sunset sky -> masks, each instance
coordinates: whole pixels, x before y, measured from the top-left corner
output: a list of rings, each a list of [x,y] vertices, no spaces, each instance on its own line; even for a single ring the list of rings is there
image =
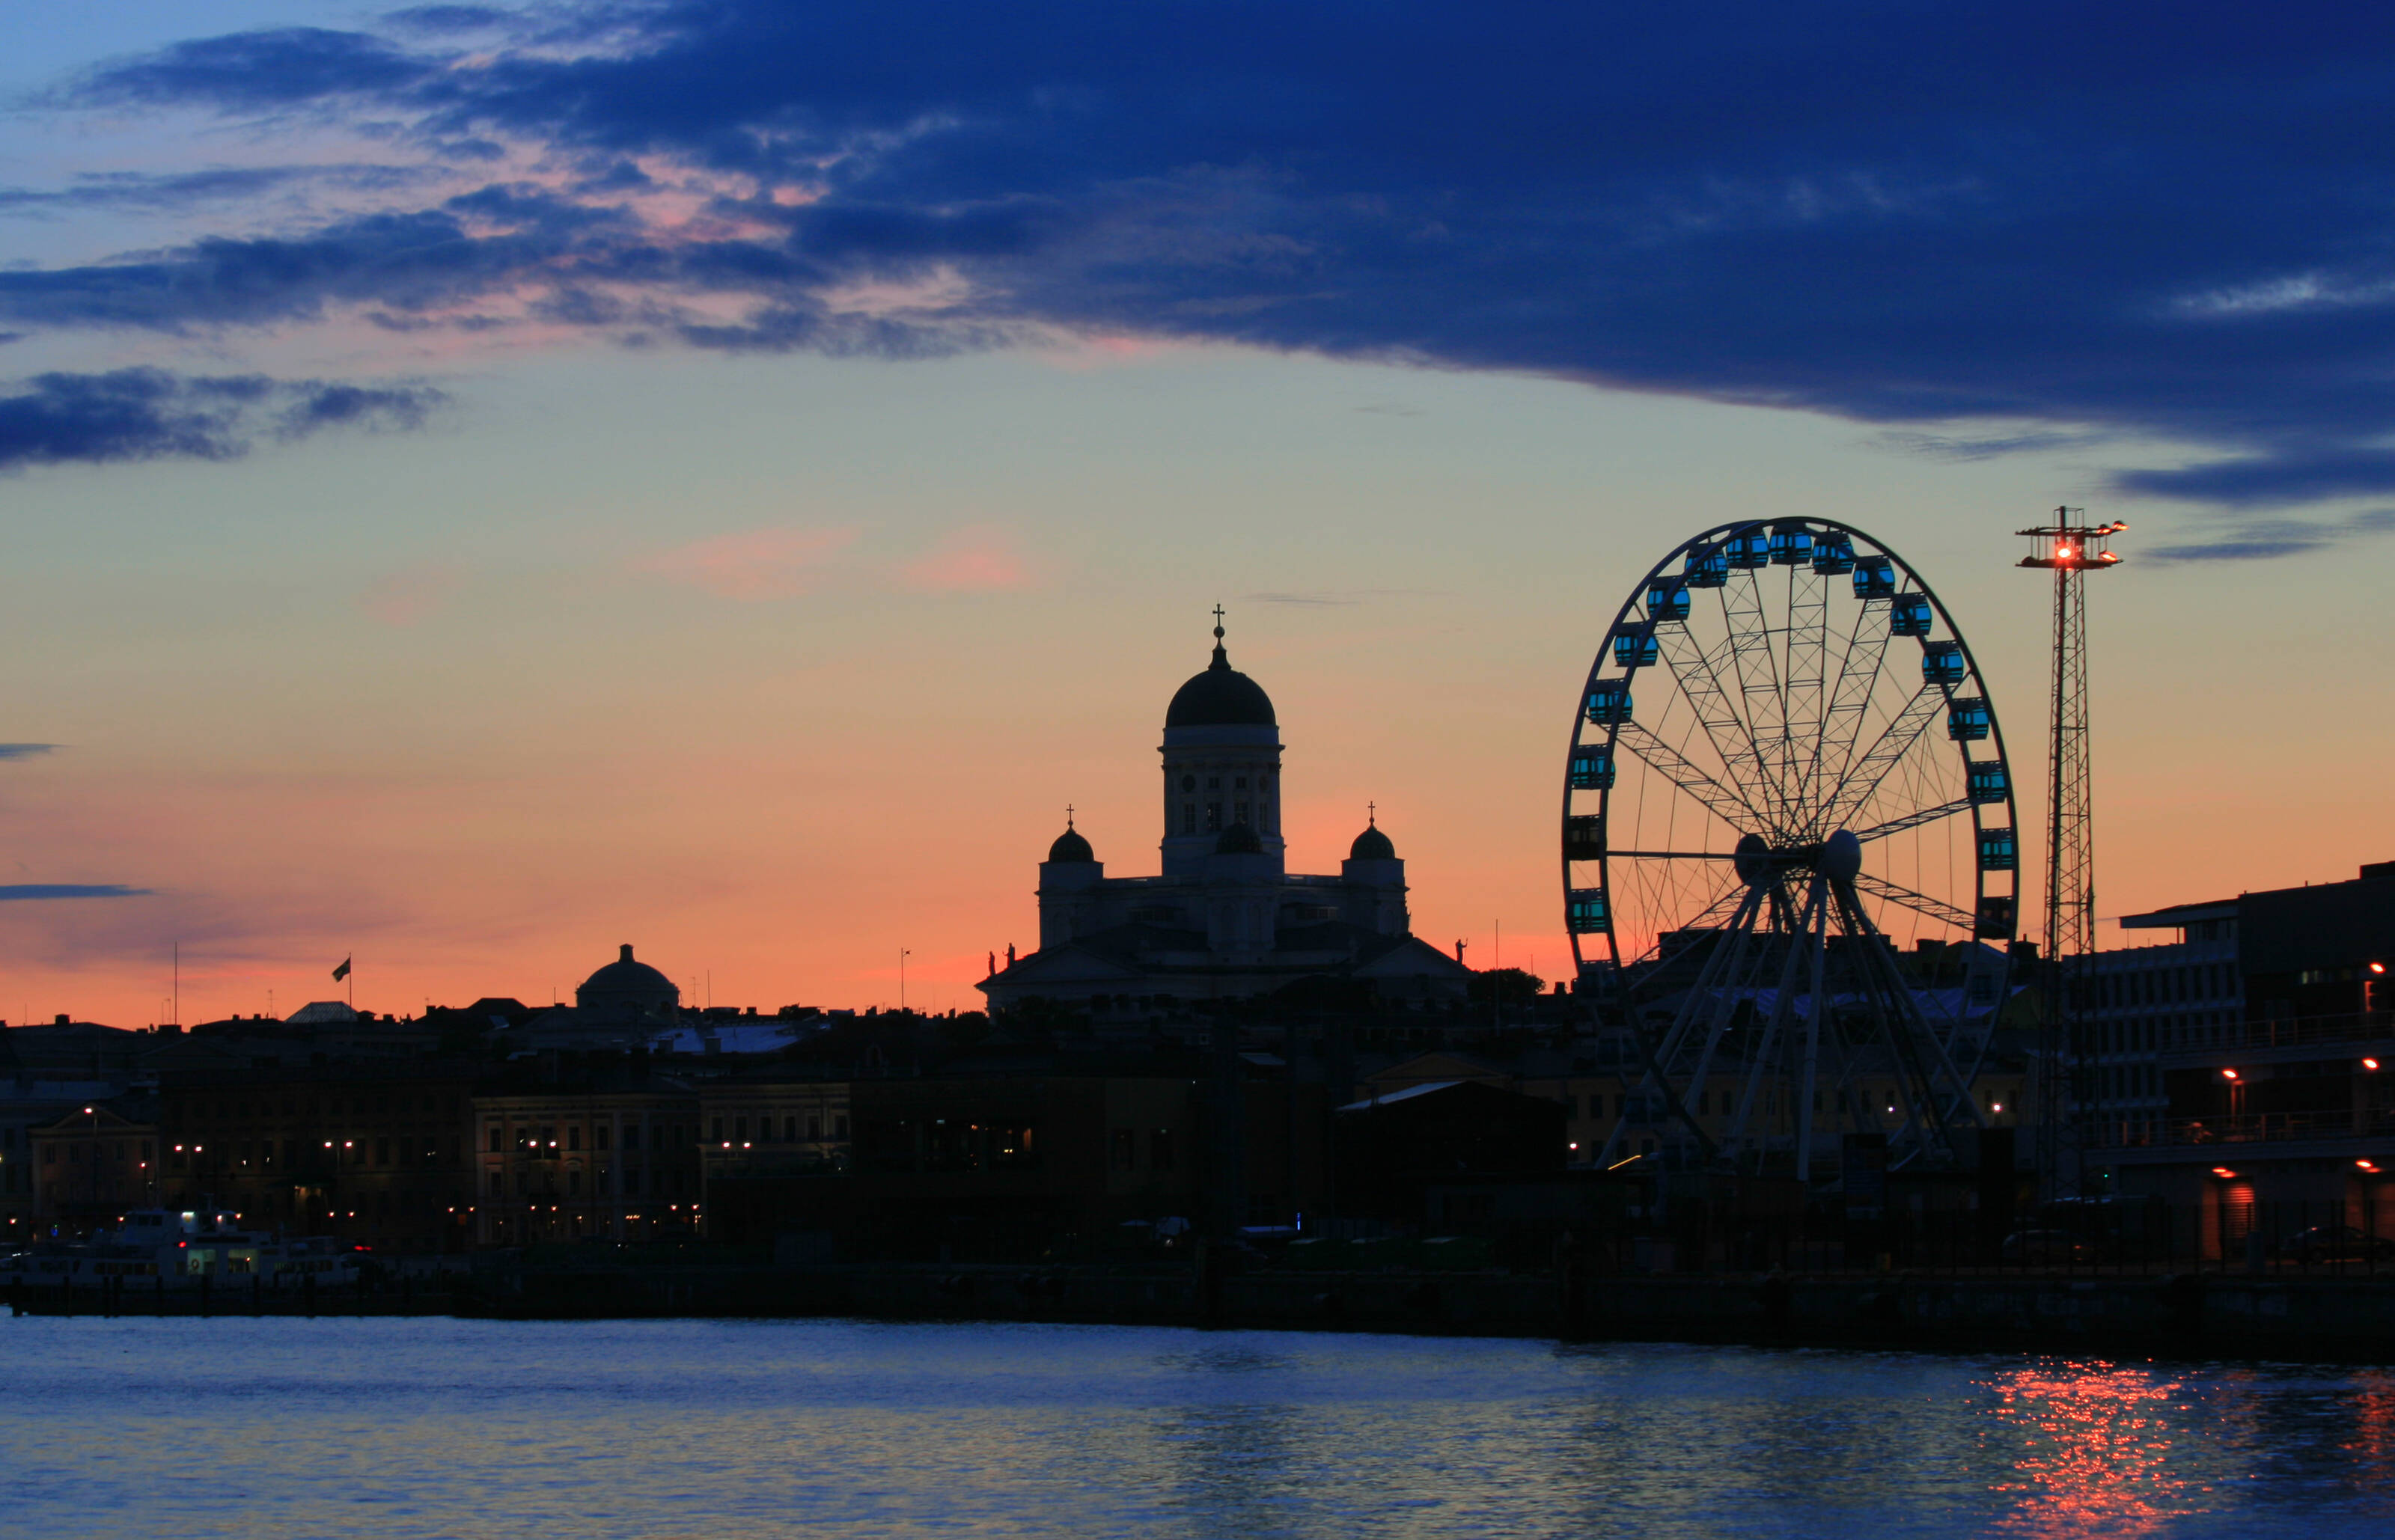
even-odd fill
[[[563,3],[509,8],[125,1],[0,9],[0,1018],[159,1021],[179,943],[185,1021],[338,995],[328,971],[353,952],[362,1008],[562,995],[628,941],[702,1002],[854,1006],[909,1004],[973,1007],[986,953],[1035,943],[1034,867],[1071,805],[1111,875],[1155,871],[1158,729],[1222,603],[1231,655],[1277,703],[1291,867],[1331,872],[1373,803],[1409,866],[1417,934],[1555,977],[1566,959],[1554,825],[1577,687],[1630,586],[1681,537],[1738,517],[1834,516],[1899,549],[1939,590],[1990,677],[2023,784],[2043,775],[2050,589],[2011,534],[2062,503],[2130,522],[2122,567],[2092,583],[2100,915],[2351,875],[2395,853],[2387,589],[2395,525],[2395,13],[2344,6],[1543,6]]]

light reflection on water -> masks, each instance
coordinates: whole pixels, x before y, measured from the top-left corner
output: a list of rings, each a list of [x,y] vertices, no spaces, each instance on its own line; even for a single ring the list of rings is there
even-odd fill
[[[443,1320],[163,1321],[0,1320],[0,1509],[16,1533],[59,1536],[581,1536],[726,1540],[792,1535],[1582,1536],[2175,1535],[2385,1535],[2395,1523],[2395,1376],[2380,1371],[1948,1357],[1087,1327],[783,1323],[490,1323]]]

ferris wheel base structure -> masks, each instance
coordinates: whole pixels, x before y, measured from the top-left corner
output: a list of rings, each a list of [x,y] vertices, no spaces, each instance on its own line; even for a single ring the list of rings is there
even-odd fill
[[[1963,1161],[1993,1111],[1977,1085],[2015,989],[2012,944],[2019,901],[2013,785],[1999,723],[1968,644],[1934,592],[1892,549],[1833,520],[1793,519],[1725,524],[1687,539],[1660,560],[1618,610],[1578,701],[1565,779],[1561,855],[1568,922],[1581,974],[1633,1027],[1640,1062],[1599,1163],[1781,1175],[1817,1183],[1838,1172],[1845,1150],[1885,1146],[1890,1167]]]

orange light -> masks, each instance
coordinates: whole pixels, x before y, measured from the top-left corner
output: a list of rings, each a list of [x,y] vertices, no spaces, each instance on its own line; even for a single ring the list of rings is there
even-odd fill
[[[2067,544],[2058,544],[2053,554],[2058,559],[2068,559],[2071,554],[2071,546]]]
[[[2224,1068],[2221,1072],[2224,1078],[2233,1082],[2239,1080],[2239,1073],[2235,1069]]]
[[[2355,1165],[2365,1172],[2376,1173],[2380,1169],[2375,1163],[2367,1159],[2356,1159]]]
[[[2380,1068],[2380,1061],[2374,1058],[2364,1058],[2361,1061],[2363,1068],[2367,1071],[2375,1072]]]
[[[2211,1173],[2219,1178],[2232,1178],[2237,1175],[2234,1171],[2229,1168],[2221,1166],[2214,1166]]]

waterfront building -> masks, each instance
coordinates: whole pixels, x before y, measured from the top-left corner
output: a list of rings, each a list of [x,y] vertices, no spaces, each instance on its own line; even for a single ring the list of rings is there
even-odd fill
[[[2097,992],[2086,1003],[2097,1033],[2086,1041],[2097,1074],[2087,1099],[2099,1114],[2084,1125],[2093,1185],[2104,1191],[2153,1195],[2200,1215],[2203,1245],[2234,1253],[2256,1228],[2276,1235],[2317,1222],[2348,1223],[2395,1236],[2395,862],[2362,866],[2354,880],[2256,892],[2128,917],[2125,926],[2177,929],[2173,942],[2099,955]]]
[[[1273,703],[1259,683],[1230,666],[1219,623],[1211,664],[1182,685],[1167,706],[1161,755],[1161,871],[1158,875],[1108,877],[1092,842],[1070,819],[1039,866],[1039,949],[994,969],[979,987],[998,1009],[1038,999],[1143,1020],[1188,1004],[1266,995],[1303,980],[1343,980],[1393,1003],[1442,1004],[1463,999],[1471,970],[1410,934],[1404,861],[1370,812],[1336,875],[1290,874],[1286,868],[1281,739]]]
[[[702,1211],[699,1099],[686,1082],[620,1062],[571,1073],[527,1073],[524,1084],[486,1090],[473,1099],[476,1238],[484,1246],[602,1237],[622,1241],[695,1233]]]
[[[336,1065],[180,1071],[161,1085],[159,1203],[168,1208],[231,1211],[250,1227],[331,1237],[386,1255],[463,1251],[471,1238],[470,1097],[480,1068],[467,1061],[368,1060]]]
[[[703,1169],[709,1186],[721,1178],[814,1174],[846,1169],[852,1142],[852,1087],[844,1081],[793,1077],[784,1065],[771,1064],[741,1070],[697,1083]]]
[[[83,1231],[97,1224],[112,1224],[125,1210],[155,1201],[159,1134],[154,1099],[137,1094],[110,1102],[94,1102],[62,1111],[29,1127],[27,1156],[33,1182],[33,1214],[35,1224]]]

